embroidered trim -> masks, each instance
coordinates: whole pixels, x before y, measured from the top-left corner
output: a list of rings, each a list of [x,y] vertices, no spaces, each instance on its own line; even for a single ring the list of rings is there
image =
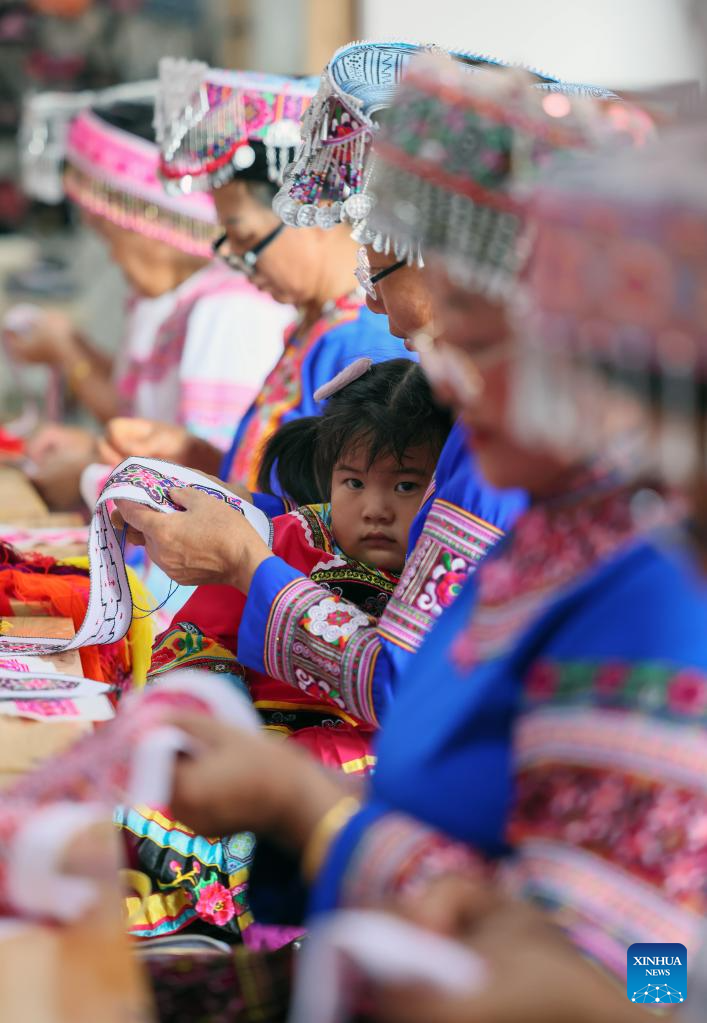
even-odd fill
[[[375,905],[391,895],[409,892],[430,882],[433,878],[451,873],[478,873],[487,869],[483,859],[462,843],[455,842],[404,814],[390,813],[378,819],[368,828],[354,852],[347,869],[342,888],[342,904],[352,906]]]
[[[509,870],[510,883],[519,882],[521,893],[562,908],[562,914],[579,917],[567,927],[582,948],[591,940],[590,953],[619,975],[625,970],[626,947],[650,934],[652,940],[683,943],[689,946],[699,939],[702,923],[702,915],[685,911],[654,888],[588,852],[552,842],[532,841],[524,844],[518,861]]]
[[[295,324],[286,335],[284,351],[278,362],[266,379],[260,392],[244,420],[245,426],[235,453],[231,470],[231,477],[242,481],[253,491],[257,489],[257,475],[261,453],[270,438],[278,429],[287,413],[299,405],[302,398],[302,367],[307,357],[328,332],[358,318],[362,307],[361,300],[346,299],[340,300],[331,314],[324,315],[304,334],[297,336]]]
[[[386,612],[379,625],[379,634],[396,645],[412,652],[417,650],[442,611],[453,603],[467,577],[504,534],[501,530],[446,500],[436,499],[432,504],[419,539],[407,563],[398,586],[388,604]]]
[[[597,661],[593,660],[563,661],[541,660],[534,663],[525,679],[523,693],[525,708],[531,710],[552,704],[553,708],[564,706],[594,706],[617,709],[628,709],[665,720],[704,722],[707,717],[707,674],[696,669],[660,662]]]
[[[707,751],[702,730],[689,730],[683,725],[646,720],[642,715],[617,714],[611,711],[594,711],[583,708],[580,713],[576,709],[537,712],[522,718],[517,726],[514,743],[514,755],[517,769],[524,770],[537,764],[555,763],[589,767],[606,767],[626,773],[707,792]]]
[[[349,636],[339,636],[335,646],[307,630],[306,623],[310,610],[321,602],[321,588],[307,579],[296,579],[284,588],[273,603],[266,628],[264,658],[266,672],[273,677],[289,682],[316,698],[329,700],[369,724],[378,725],[371,697],[373,671],[380,646],[376,630],[377,620],[362,614],[358,607],[335,596],[329,598],[341,613],[349,614],[356,623]]]

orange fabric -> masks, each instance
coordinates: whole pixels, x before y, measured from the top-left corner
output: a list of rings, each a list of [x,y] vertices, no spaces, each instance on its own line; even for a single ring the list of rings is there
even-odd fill
[[[0,594],[26,602],[39,602],[50,605],[52,616],[72,619],[76,631],[81,626],[86,612],[90,587],[89,577],[82,575],[66,575],[36,574],[4,569],[0,574]],[[113,681],[113,669],[117,667],[127,671],[129,664],[126,643],[122,642],[103,647],[91,646],[79,650],[84,674],[99,681]]]

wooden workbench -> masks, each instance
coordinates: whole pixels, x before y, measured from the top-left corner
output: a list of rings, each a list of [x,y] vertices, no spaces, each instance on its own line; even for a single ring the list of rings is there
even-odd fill
[[[29,525],[48,516],[48,509],[45,503],[28,479],[19,469],[5,465],[0,465],[0,522],[17,523]]]
[[[66,749],[92,729],[91,723],[82,721],[37,721],[7,716],[0,713],[0,787],[9,785],[47,759]],[[74,634],[73,622],[69,619],[50,617],[37,618],[27,616],[0,619],[0,629],[5,622],[5,631],[15,636],[31,637],[41,635],[59,638],[71,638]],[[65,653],[50,655],[41,658],[48,671],[84,676],[79,653],[75,650]]]

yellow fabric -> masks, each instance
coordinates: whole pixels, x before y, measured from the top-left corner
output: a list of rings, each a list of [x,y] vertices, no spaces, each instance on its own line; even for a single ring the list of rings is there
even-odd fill
[[[152,617],[140,615],[134,617],[126,638],[129,648],[133,685],[137,688],[144,688],[151,659],[152,648],[155,636]],[[151,609],[156,605],[154,599],[132,568],[126,566],[127,573],[133,604],[140,608]],[[69,566],[87,570],[89,566],[88,556],[61,559],[61,563]]]

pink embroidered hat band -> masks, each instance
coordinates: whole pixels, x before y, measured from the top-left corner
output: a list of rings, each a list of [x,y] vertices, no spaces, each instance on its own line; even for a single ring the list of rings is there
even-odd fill
[[[211,243],[216,233],[216,218],[211,198],[205,195],[171,196],[166,194],[158,174],[159,148],[146,137],[152,118],[152,105],[146,103],[85,110],[72,122],[68,135],[64,186],[68,196],[88,212],[101,217],[118,226],[164,242],[186,253],[208,259],[211,255]]]
[[[161,150],[160,173],[168,191],[187,194],[222,187],[238,177],[244,180],[278,183],[300,139],[300,122],[316,90],[317,80],[252,72],[212,68],[202,62],[163,57],[159,69],[159,87],[155,110],[156,136]]]
[[[30,197],[50,205],[61,203],[65,197],[62,177],[66,152],[67,136],[71,122],[82,111],[95,106],[109,106],[117,102],[154,101],[158,82],[152,80],[121,84],[98,91],[63,92],[49,91],[29,94],[23,100],[21,121],[18,132],[18,141],[23,192]]]
[[[707,158],[707,121],[664,134],[659,144],[619,154],[576,157],[536,183],[528,199],[536,240],[516,312],[521,355],[517,366],[526,419],[521,426],[570,449],[606,446],[618,426],[632,428],[631,456],[635,465],[648,464],[670,482],[682,483],[700,470],[707,473],[707,187],[703,171]]]

